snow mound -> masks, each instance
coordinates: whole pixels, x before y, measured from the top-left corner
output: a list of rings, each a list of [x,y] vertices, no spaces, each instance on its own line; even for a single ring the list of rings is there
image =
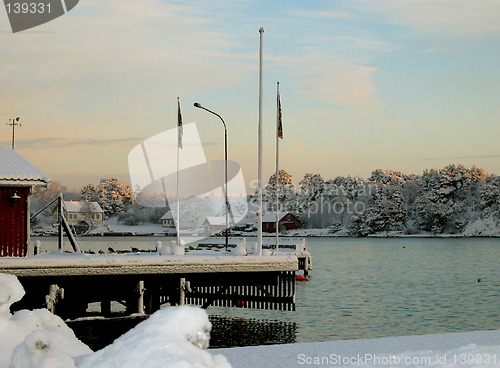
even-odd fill
[[[73,338],[65,333],[57,330],[37,330],[27,335],[23,343],[17,346],[14,350],[12,355],[10,368],[76,368],[73,357],[76,356],[89,353],[90,349],[81,343],[78,343],[73,334]]]
[[[80,341],[62,319],[45,309],[23,310],[11,315],[9,307],[24,296],[24,289],[15,276],[0,274],[0,368],[114,368],[151,368],[162,367],[195,368],[230,368],[231,366],[223,355],[210,355],[206,350],[209,343],[211,324],[205,311],[199,308],[186,306],[166,308],[155,313],[149,318],[119,338],[111,345],[95,353],[86,345]]]
[[[233,255],[236,256],[246,256],[247,254],[247,252],[244,246],[240,244],[241,245],[236,246],[236,247],[232,252]]]
[[[10,314],[10,306],[14,303],[22,299],[25,294],[24,288],[18,280],[17,277],[9,274],[0,274],[0,313],[5,313]]]
[[[163,367],[196,368],[222,368],[231,367],[225,357],[221,355],[211,355],[205,350],[208,346],[211,324],[205,311],[196,307],[180,306],[163,309],[155,313],[148,319],[117,339],[113,344],[93,354],[77,358],[78,368],[149,368]]]
[[[92,352],[90,348],[77,339],[73,332],[60,317],[54,315],[45,309],[38,309],[31,311],[23,310],[11,315],[10,306],[24,296],[25,292],[17,277],[0,273],[0,367],[19,368],[43,368],[74,367],[74,357]]]

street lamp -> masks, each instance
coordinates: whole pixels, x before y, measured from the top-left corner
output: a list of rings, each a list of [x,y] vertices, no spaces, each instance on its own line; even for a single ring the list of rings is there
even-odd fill
[[[16,123],[21,119],[18,117],[14,118],[8,120],[11,122],[6,124],[12,126],[12,150],[14,150],[15,144],[15,126],[19,125],[20,127],[21,125],[20,123]]]
[[[223,124],[224,128],[224,155],[225,153],[224,159],[225,163],[224,182],[225,202],[226,206],[225,215],[225,247],[226,253],[228,248],[228,219],[229,203],[228,201],[227,178],[227,130],[226,125],[222,117],[218,114],[204,107],[198,103],[194,103],[195,107],[205,110],[219,117]]]

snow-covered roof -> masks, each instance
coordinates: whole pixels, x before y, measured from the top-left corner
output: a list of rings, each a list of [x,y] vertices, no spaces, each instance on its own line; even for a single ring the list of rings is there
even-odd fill
[[[74,201],[64,201],[64,205],[67,211],[70,212],[82,212],[82,205],[86,202]],[[102,213],[104,212],[101,207],[97,202],[88,202],[90,205],[90,209],[95,213]]]
[[[264,214],[262,218],[262,222],[276,222],[276,212],[269,212],[265,214]],[[289,213],[291,212],[285,212],[281,211],[283,212],[279,212],[278,221],[279,221]]]
[[[11,149],[0,148],[0,186],[47,186],[51,179],[30,163],[15,151]]]
[[[173,217],[171,211],[168,211],[168,212],[164,214],[161,218],[161,220],[168,220],[173,219]]]
[[[226,220],[225,216],[223,217],[207,217],[203,223],[208,222],[209,225],[221,226],[225,226],[226,224]]]

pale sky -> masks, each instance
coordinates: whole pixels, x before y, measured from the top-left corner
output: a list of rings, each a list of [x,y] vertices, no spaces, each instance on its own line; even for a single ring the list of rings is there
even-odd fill
[[[16,150],[52,178],[70,187],[99,182],[99,178],[114,177],[128,182],[127,155],[141,141],[177,125],[177,95],[180,99],[184,123],[197,122],[208,159],[223,159],[223,129],[219,118],[192,106],[195,101],[222,115],[228,127],[229,158],[241,164],[246,183],[257,178],[258,80],[259,27],[264,27],[264,181],[274,172],[276,113],[276,81],[280,82],[284,137],[280,143],[281,165],[297,184],[306,172],[319,173],[325,179],[348,175],[366,177],[377,168],[420,174],[425,169],[460,163],[484,168],[488,172],[500,175],[500,0],[382,0],[248,1],[208,0],[182,1],[132,0],[83,0],[66,15],[33,29],[12,34],[5,10],[0,10],[0,147],[11,147],[9,119],[19,116],[22,126],[16,128]]]

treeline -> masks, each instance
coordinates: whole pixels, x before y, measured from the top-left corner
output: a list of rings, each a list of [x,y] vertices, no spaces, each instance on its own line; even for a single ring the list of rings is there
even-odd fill
[[[278,201],[280,210],[291,212],[299,218],[304,228],[329,228],[332,233],[340,232],[352,236],[363,236],[386,231],[401,231],[407,234],[430,232],[434,234],[452,234],[481,235],[500,234],[500,176],[485,173],[481,168],[467,168],[462,165],[450,165],[438,170],[425,170],[422,175],[407,175],[400,172],[376,169],[367,180],[357,177],[338,177],[334,179],[324,180],[321,175],[308,173],[296,185],[285,169],[279,172]],[[141,206],[134,201],[132,189],[126,184],[114,179],[104,178],[97,185],[89,184],[80,189],[69,190],[57,182],[51,183],[48,189],[36,189],[32,197],[31,211],[35,212],[62,192],[66,200],[91,201],[99,203],[107,218],[117,216],[120,222],[129,225],[135,225],[146,222],[158,223],[169,208]],[[272,175],[263,190],[265,212],[276,210],[275,175]],[[255,213],[257,194],[249,195],[249,211]],[[193,228],[199,225],[200,218],[188,221]]]
[[[419,233],[423,231],[435,234],[456,234],[465,232],[469,235],[485,235],[499,229],[500,193],[500,180],[498,176],[485,173],[483,169],[473,167],[469,169],[461,165],[449,165],[440,170],[427,170],[421,175],[409,175],[389,170],[375,170],[367,180],[356,177],[339,177],[326,181],[318,174],[306,174],[298,184],[294,184],[290,175],[284,170],[280,171],[278,177],[279,186],[278,201],[280,210],[289,211],[301,219],[304,228],[330,228],[332,233],[342,231],[351,236],[366,236],[374,233],[388,231],[402,231],[407,234]],[[274,211],[276,207],[275,174],[264,188],[263,197],[268,211]],[[257,196],[253,195],[252,200]]]

